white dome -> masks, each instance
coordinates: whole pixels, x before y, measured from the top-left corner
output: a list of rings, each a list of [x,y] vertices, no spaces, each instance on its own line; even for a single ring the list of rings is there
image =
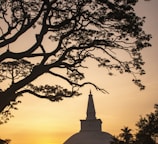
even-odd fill
[[[64,144],[112,144],[110,143],[114,140],[113,139],[112,135],[106,132],[102,132],[102,128],[101,126],[102,122],[101,120],[96,118],[96,114],[93,99],[91,92],[89,95],[87,111],[87,116],[85,120],[80,120],[81,122],[81,128],[80,132],[77,133],[73,135],[64,142]]]
[[[86,131],[88,132],[84,131],[86,132],[80,132],[73,135],[67,140],[66,140],[64,144],[109,144],[113,141],[112,139],[112,135],[108,134],[110,133],[102,132],[94,132]]]

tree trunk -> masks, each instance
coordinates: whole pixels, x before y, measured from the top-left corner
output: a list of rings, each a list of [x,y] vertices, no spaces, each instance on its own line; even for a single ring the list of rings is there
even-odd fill
[[[17,90],[18,91],[25,86],[30,83],[45,72],[47,71],[47,68],[43,66],[37,66],[39,67],[35,67],[32,71],[31,74],[24,79],[18,82],[11,85],[8,89],[3,92],[0,93],[0,114],[3,111],[6,106],[10,105],[11,100],[12,101],[15,101],[16,99],[19,95],[16,94]]]

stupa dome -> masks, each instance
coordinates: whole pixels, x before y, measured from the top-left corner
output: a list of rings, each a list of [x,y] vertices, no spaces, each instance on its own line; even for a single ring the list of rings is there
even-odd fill
[[[81,122],[81,130],[77,133],[73,135],[64,142],[64,144],[112,144],[110,143],[114,140],[113,139],[112,135],[106,132],[103,132],[101,126],[102,122],[101,120],[96,118],[96,114],[94,105],[93,98],[91,92],[90,92],[88,101],[87,112],[87,116],[86,120],[80,120]]]

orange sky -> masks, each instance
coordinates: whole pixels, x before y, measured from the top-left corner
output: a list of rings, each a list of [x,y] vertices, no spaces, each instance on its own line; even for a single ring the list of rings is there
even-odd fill
[[[80,131],[80,119],[84,119],[86,116],[86,112],[88,95],[91,88],[94,99],[95,107],[96,107],[97,117],[102,119],[103,123],[103,131],[106,131],[112,134],[117,135],[124,126],[127,126],[135,131],[135,123],[139,120],[139,116],[144,115],[151,112],[155,103],[158,103],[158,73],[158,67],[157,63],[158,59],[158,51],[157,47],[158,43],[157,39],[158,37],[158,28],[157,30],[158,23],[157,14],[158,0],[152,0],[149,2],[145,2],[144,0],[140,0],[136,8],[138,15],[147,17],[145,27],[144,27],[147,33],[151,33],[153,35],[153,39],[151,41],[153,47],[143,50],[143,57],[146,63],[144,67],[147,73],[147,74],[142,77],[142,82],[146,85],[146,89],[144,91],[140,91],[131,81],[131,77],[128,75],[121,75],[117,74],[112,77],[110,77],[105,73],[103,69],[98,69],[95,65],[91,64],[87,74],[87,79],[92,79],[94,83],[106,89],[111,94],[104,94],[88,86],[82,89],[83,94],[82,96],[64,100],[58,103],[52,103],[46,100],[42,100],[34,97],[30,95],[26,95],[21,98],[22,102],[18,107],[20,109],[17,111],[12,111],[15,117],[10,120],[7,124],[0,125],[0,138],[4,139],[8,138],[12,140],[10,144],[60,144],[64,142],[67,138],[76,132]]]

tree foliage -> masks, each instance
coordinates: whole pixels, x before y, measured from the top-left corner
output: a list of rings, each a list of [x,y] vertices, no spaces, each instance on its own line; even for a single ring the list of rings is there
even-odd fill
[[[26,93],[29,93],[37,97],[48,99],[52,101],[57,101],[61,100],[65,97],[70,97],[80,95],[78,89],[88,84],[94,85],[95,89],[105,91],[93,83],[85,80],[84,69],[88,67],[86,64],[87,58],[97,62],[99,67],[104,67],[108,74],[112,75],[115,70],[121,73],[130,73],[133,77],[133,82],[142,89],[145,89],[137,75],[146,74],[142,67],[145,64],[140,53],[143,48],[151,46],[149,42],[151,35],[146,34],[143,29],[143,25],[145,18],[141,18],[137,16],[134,10],[134,6],[138,0],[53,0],[1,0],[0,9],[0,62],[0,82],[8,84],[0,89],[0,112],[1,112],[15,102],[18,97]],[[46,84],[42,85],[36,82],[37,79],[45,76],[45,74],[49,75],[54,82],[56,77],[67,82],[69,87],[56,83],[55,85]],[[31,37],[31,41],[26,42],[27,37]],[[97,55],[97,51],[101,52],[101,55]]]
[[[119,136],[115,137],[117,136],[113,136],[113,142],[112,140],[111,144],[133,144],[133,139],[134,141],[133,137],[133,134],[130,132],[133,130],[129,129],[127,126],[121,129],[121,134],[120,132]]]
[[[155,111],[150,113],[151,114],[147,114],[145,117],[141,117],[139,121],[138,121],[136,125],[138,128],[138,133],[136,135],[136,144],[155,144],[154,138],[157,136],[158,136],[158,104],[156,104],[155,107]]]
[[[4,139],[6,140],[0,139],[0,144],[9,144],[11,140],[9,139]]]
[[[136,134],[132,134],[130,129],[128,127],[124,127],[123,129],[120,130],[122,131],[118,137],[114,137],[112,144],[156,144],[156,139],[158,139],[158,104],[155,104],[155,111],[148,114],[144,117],[141,116],[139,120],[136,124],[137,128],[137,130]]]
[[[125,128],[121,129],[122,133],[120,133],[119,137],[120,135],[120,138],[124,141],[121,141],[125,144],[130,144],[132,140],[133,136],[131,132],[132,130],[127,127],[123,127]]]

